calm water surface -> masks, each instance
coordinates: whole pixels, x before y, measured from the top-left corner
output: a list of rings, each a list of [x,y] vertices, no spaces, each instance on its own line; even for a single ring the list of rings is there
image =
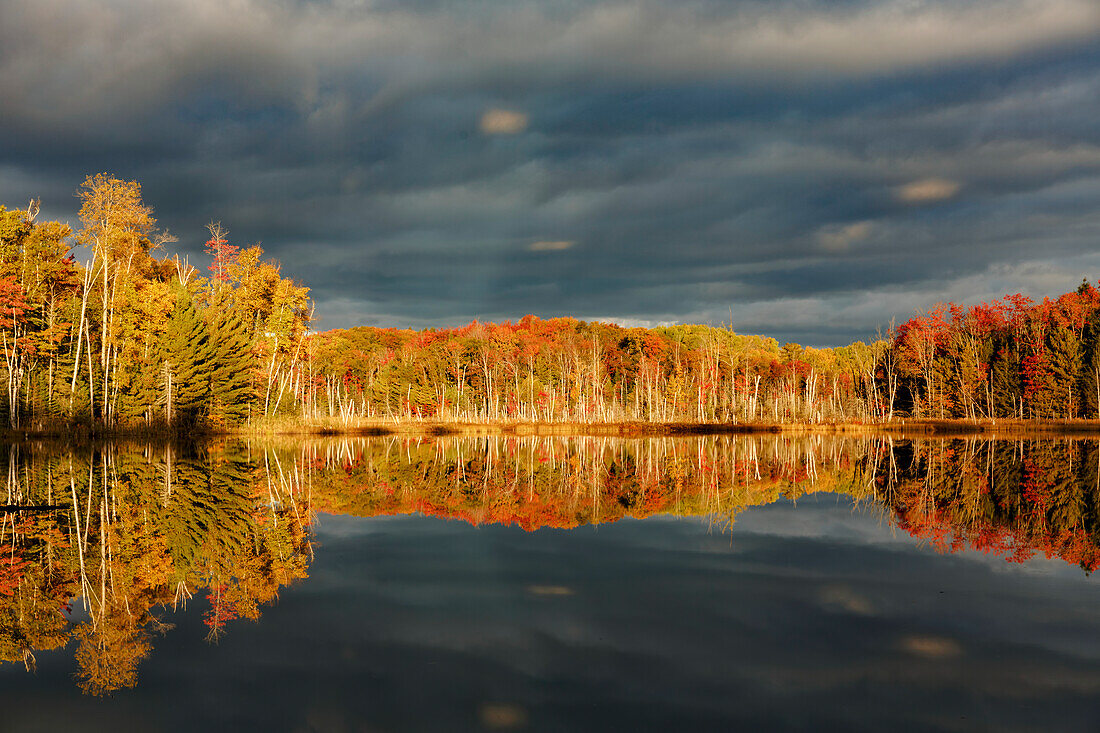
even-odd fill
[[[309,731],[494,730],[1092,730],[1100,726],[1100,593],[1090,573],[1100,562],[1100,453],[1095,442],[950,442],[772,438],[606,439],[436,439],[189,446],[111,445],[84,450],[26,445],[2,450],[8,492],[0,542],[0,694],[4,730],[276,730]]]

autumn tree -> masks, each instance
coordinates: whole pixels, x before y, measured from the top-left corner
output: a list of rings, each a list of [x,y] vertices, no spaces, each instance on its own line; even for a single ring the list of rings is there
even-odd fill
[[[96,283],[99,290],[99,375],[88,374],[89,384],[94,378],[99,379],[100,417],[108,425],[114,421],[112,397],[116,395],[113,379],[117,381],[118,357],[121,345],[117,337],[120,312],[131,306],[132,277],[149,266],[150,252],[174,237],[157,231],[152,209],[143,203],[140,184],[135,181],[126,181],[103,173],[87,177],[78,193],[81,203],[79,216],[83,226],[78,235],[78,241],[93,250],[90,282]],[[75,385],[80,366],[79,358],[74,365],[73,381]],[[82,307],[80,329],[83,325],[86,309]],[[83,294],[87,302],[89,293]]]
[[[0,346],[3,350],[9,419],[12,425],[18,424],[21,412],[20,397],[24,398],[23,411],[40,409],[52,403],[61,342],[65,339],[68,327],[64,306],[66,297],[75,287],[76,275],[67,240],[72,230],[54,222],[39,223],[35,221],[38,211],[37,203],[33,200],[26,211],[8,210],[0,205]],[[39,377],[43,366],[46,375]]]

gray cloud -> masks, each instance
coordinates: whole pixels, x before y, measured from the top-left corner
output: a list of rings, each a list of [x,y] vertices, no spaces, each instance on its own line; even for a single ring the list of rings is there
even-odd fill
[[[314,289],[324,327],[355,324],[447,325],[482,318],[570,314],[631,322],[720,321],[814,344],[865,338],[887,322],[944,297],[968,299],[1022,289],[1036,296],[1069,289],[1094,270],[1100,196],[1100,7],[1089,0],[936,2],[609,2],[285,2],[107,3],[82,1],[8,4],[0,9],[0,202],[13,207],[41,194],[45,215],[75,221],[75,189],[85,174],[106,170],[143,181],[147,198],[195,262],[201,259],[202,224],[220,218],[242,244],[257,241]]]

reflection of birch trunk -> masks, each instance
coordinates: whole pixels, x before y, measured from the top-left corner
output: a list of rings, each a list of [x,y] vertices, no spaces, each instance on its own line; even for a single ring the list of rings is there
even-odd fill
[[[192,595],[188,588],[185,580],[181,580],[177,584],[173,601],[173,610],[177,610],[177,607],[181,607],[186,610],[187,601],[191,599]]]
[[[273,486],[272,473],[269,460],[269,452],[265,449],[264,454],[265,472],[268,495],[268,501],[271,512],[274,527],[278,528],[278,518],[275,509],[275,497],[272,490]]]
[[[162,506],[167,507],[172,494],[173,457],[173,450],[171,446],[166,446],[164,457],[165,462],[164,467],[165,476],[164,479],[164,490],[162,498]]]
[[[82,535],[79,512],[79,504],[75,487],[75,480],[71,473],[72,466],[70,462],[70,481],[73,503],[73,512],[76,528],[76,532],[81,588],[81,596],[84,604],[85,610],[90,612],[90,605],[91,587],[87,575],[84,552],[86,541],[86,535]],[[93,614],[92,619],[94,629],[96,620]]]
[[[893,437],[888,438],[889,444],[890,466],[889,484],[891,488],[896,484],[897,478],[897,467],[895,457],[895,451]]]
[[[107,569],[108,565],[107,560],[106,514],[105,509],[105,503],[106,497],[104,497],[104,502],[100,507],[100,548],[101,552],[100,579],[100,610],[101,618],[106,618],[106,591]]]

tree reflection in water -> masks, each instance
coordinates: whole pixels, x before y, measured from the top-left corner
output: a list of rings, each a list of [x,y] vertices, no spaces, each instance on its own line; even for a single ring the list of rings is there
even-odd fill
[[[1038,553],[1079,566],[1089,574],[1100,565],[1100,454],[1097,441],[1072,440],[998,441],[956,441],[906,442],[894,447],[888,467],[881,460],[876,481],[900,528],[931,543],[938,550],[951,552],[966,548],[1004,556],[1011,562],[1024,562]]]
[[[528,530],[575,527],[662,514],[703,517],[725,528],[746,508],[821,492],[843,494],[940,551],[975,549],[1021,563],[1038,553],[1093,570],[1100,564],[1100,452],[1095,441],[948,441],[769,436],[632,439],[599,438],[374,438],[263,444],[228,442],[186,447],[115,443],[84,450],[45,445],[9,446],[4,454],[7,497],[0,524],[0,659],[35,669],[36,654],[75,643],[79,686],[96,696],[136,684],[139,666],[158,636],[171,628],[167,615],[200,599],[209,642],[218,640],[235,618],[257,619],[283,586],[308,576],[314,512],[369,517],[415,513],[481,524],[508,524]]]
[[[204,618],[214,641],[231,618],[258,618],[260,606],[274,599],[280,587],[305,576],[311,551],[309,540],[310,508],[300,495],[300,486],[247,453],[247,447],[216,445],[184,450],[169,446],[111,445],[88,451],[10,447],[7,453],[7,506],[1,516],[0,543],[6,551],[0,570],[0,655],[34,668],[36,652],[61,647],[75,639],[79,686],[98,695],[136,684],[139,662],[150,653],[153,637],[171,627],[158,614],[186,605],[195,593],[205,591],[211,607]]]

